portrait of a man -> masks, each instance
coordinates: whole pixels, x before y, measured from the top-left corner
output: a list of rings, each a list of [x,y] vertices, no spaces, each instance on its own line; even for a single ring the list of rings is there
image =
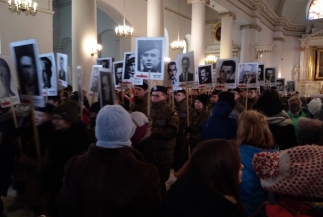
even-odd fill
[[[113,77],[112,73],[106,71],[100,70],[99,74],[100,80],[100,102],[101,108],[106,105],[113,105],[114,103],[114,92],[113,81]]]
[[[288,81],[287,84],[287,92],[294,92],[295,90],[295,81]]]
[[[211,66],[201,66],[203,67],[198,67],[199,83],[200,84],[210,84],[212,83],[211,72]]]
[[[91,83],[90,92],[94,92],[97,93],[99,88],[99,68],[94,66],[93,65],[92,72],[92,76]]]
[[[258,67],[258,81],[262,83],[263,83],[264,79],[264,64],[259,64]]]
[[[173,62],[169,62],[167,68],[168,76],[168,80],[172,82],[173,85],[178,83],[177,75],[177,71],[176,62],[172,61]]]
[[[10,84],[11,86],[11,74],[9,66],[7,62],[2,58],[0,58],[0,98],[5,98],[10,96],[8,95],[15,96],[15,94],[11,89]]]
[[[276,82],[276,90],[280,92],[283,92],[284,91],[284,87],[285,79],[277,79]]]
[[[225,60],[224,62],[223,60],[220,70],[223,70],[225,72],[226,76],[226,83],[235,83],[235,74],[236,66],[236,62],[232,60]]]
[[[138,72],[146,72],[157,73],[161,73],[161,64],[163,63],[162,58],[162,41],[158,40],[138,40],[138,57],[139,59],[137,61],[138,65],[136,66]]]
[[[220,84],[225,84],[226,82],[226,72],[225,71],[221,69],[219,72],[219,77],[217,79],[217,83]]]
[[[239,65],[239,83],[242,84],[252,84],[256,83],[256,77],[258,70],[257,64],[245,64],[243,63]]]
[[[274,83],[276,79],[275,76],[275,68],[266,68],[265,71],[265,83]]]
[[[184,56],[181,61],[182,67],[182,72],[179,76],[179,81],[182,82],[189,81],[193,81],[194,79],[194,74],[190,72],[189,73],[190,61],[189,57],[185,56]]]
[[[133,53],[125,53],[125,57],[124,61],[125,61],[124,71],[124,75],[123,80],[126,80],[134,77],[135,73],[135,54]]]
[[[109,70],[112,65],[112,63],[113,59],[110,57],[106,57],[104,58],[97,58],[97,65],[101,65],[103,69],[104,68],[108,68],[109,68]]]
[[[40,58],[41,60],[42,71],[43,83],[43,88],[48,88],[48,89],[52,87],[51,83],[52,71],[52,64],[51,60],[47,57],[42,57]]]
[[[123,66],[123,62],[119,62],[115,64],[114,65],[115,81],[115,85],[121,85],[122,81]]]
[[[58,76],[59,74],[59,79],[65,81],[66,81],[66,72],[64,68],[65,68],[64,65],[64,58],[61,56],[59,59],[59,67],[60,65]]]

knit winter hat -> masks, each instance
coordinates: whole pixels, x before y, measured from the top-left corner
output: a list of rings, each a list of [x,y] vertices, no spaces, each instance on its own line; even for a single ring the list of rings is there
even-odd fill
[[[76,101],[66,101],[59,105],[54,109],[52,113],[55,114],[57,114],[61,116],[65,119],[69,120],[73,122],[79,122],[80,119],[79,118],[78,113],[79,115],[79,110],[78,105]]]
[[[283,106],[279,98],[273,95],[264,95],[260,96],[253,108],[263,113],[267,116],[270,117],[275,115],[279,113],[283,110]]]
[[[228,91],[223,91],[225,92],[221,92],[219,95],[219,101],[223,101],[230,105],[231,108],[233,109],[235,106],[235,99],[234,99],[235,97],[233,93]]]
[[[206,107],[208,103],[208,99],[209,97],[205,94],[201,94],[199,95],[194,99],[200,101],[204,106],[205,107]]]
[[[35,107],[35,111],[38,111],[48,113],[52,113],[52,112],[55,107],[55,106],[49,103],[47,103],[46,102],[45,107]]]
[[[146,115],[141,112],[133,112],[131,113],[130,114],[130,115],[132,119],[138,127],[140,127],[144,125],[144,124],[148,124],[149,122],[149,121]]]
[[[302,196],[310,198],[323,198],[323,180],[322,176],[323,172],[323,147],[315,145],[307,145],[305,146],[299,146],[285,150],[271,153],[269,152],[263,152],[256,154],[253,159],[253,167],[256,173],[260,178],[263,189],[277,193],[295,196]]]
[[[308,108],[309,112],[313,115],[315,115],[321,110],[322,104],[320,99],[319,98],[315,98],[311,100],[308,104]]]
[[[129,114],[122,106],[118,105],[107,105],[100,110],[97,116],[96,123],[96,127],[95,134],[98,141],[97,141],[96,145],[100,147],[109,148],[118,148],[126,146],[131,146],[130,138],[131,138],[135,131],[135,126]]]

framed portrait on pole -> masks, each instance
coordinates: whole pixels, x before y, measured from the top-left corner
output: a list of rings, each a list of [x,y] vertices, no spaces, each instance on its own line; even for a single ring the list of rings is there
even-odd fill
[[[217,89],[230,88],[235,88],[236,86],[237,74],[239,73],[236,73],[238,64],[238,59],[236,58],[232,58],[228,59],[218,59],[216,65],[216,87]]]
[[[46,53],[48,54],[43,54],[39,55],[39,57],[41,65],[42,71],[41,69],[42,74],[43,86],[42,88],[43,96],[57,96],[57,79],[56,66],[55,57],[54,53]]]
[[[257,74],[258,72],[258,63],[256,62],[253,62],[249,63],[240,63],[238,66],[238,73],[239,77],[237,86],[239,87],[237,88],[257,88],[258,84]]]
[[[100,89],[99,95],[100,95],[99,99],[101,107],[101,108],[105,106],[106,105],[112,105],[114,104],[114,100],[115,92],[114,83],[113,74],[111,69],[101,68],[100,67],[99,74],[99,84],[100,86],[99,91]]]

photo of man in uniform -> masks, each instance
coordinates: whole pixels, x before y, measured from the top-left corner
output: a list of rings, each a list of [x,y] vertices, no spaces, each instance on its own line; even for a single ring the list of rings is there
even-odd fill
[[[138,42],[138,56],[139,58],[137,67],[137,71],[143,72],[147,72],[156,73],[156,72],[160,73],[161,71],[161,65],[162,61],[161,50],[162,41],[152,40],[141,40],[139,41]]]
[[[126,62],[125,67],[125,71],[123,80],[126,80],[134,77],[135,73],[135,54],[133,53],[129,54],[124,55],[126,56],[125,58]]]
[[[16,95],[12,92],[12,91],[10,87],[11,81],[11,74],[9,66],[7,62],[2,58],[0,58],[0,98],[5,98],[10,96],[8,95],[14,96]]]
[[[192,81],[194,80],[194,76],[193,73],[189,72],[188,70],[190,66],[190,61],[189,57],[185,56],[182,59],[182,72],[179,77],[179,81],[182,82],[188,81]]]
[[[211,74],[211,66],[203,66],[205,67],[200,67],[198,68],[199,80],[199,84],[208,84],[212,83]]]
[[[172,61],[173,62],[168,63],[168,70],[167,68],[168,76],[169,76],[168,79],[170,82],[171,80],[173,85],[177,83],[178,83],[178,81],[176,77],[177,77],[177,71],[176,62]]]
[[[52,64],[51,60],[47,57],[42,57],[40,58],[41,60],[42,71],[43,83],[43,88],[48,88],[48,89],[52,87],[51,83],[52,71]]]
[[[59,73],[59,79],[65,81],[66,81],[66,71],[64,69],[64,58],[61,56],[59,59],[59,63],[60,69],[58,75]]]

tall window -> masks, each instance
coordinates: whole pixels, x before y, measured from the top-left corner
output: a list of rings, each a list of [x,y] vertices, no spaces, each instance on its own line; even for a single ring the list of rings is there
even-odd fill
[[[309,8],[308,14],[308,18],[306,19],[310,20],[319,19],[323,18],[323,0],[313,0],[310,5]]]

